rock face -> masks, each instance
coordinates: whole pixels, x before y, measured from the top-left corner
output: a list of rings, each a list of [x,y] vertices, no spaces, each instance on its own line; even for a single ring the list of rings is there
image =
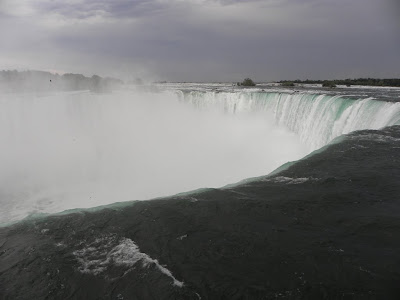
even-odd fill
[[[399,299],[400,261],[400,185],[400,159],[398,150],[400,146],[400,125],[379,131],[361,131],[350,134],[339,143],[335,143],[276,174],[255,179],[221,189],[208,189],[195,193],[142,202],[132,202],[123,206],[115,206],[94,212],[81,212],[26,221],[0,230],[0,299]]]

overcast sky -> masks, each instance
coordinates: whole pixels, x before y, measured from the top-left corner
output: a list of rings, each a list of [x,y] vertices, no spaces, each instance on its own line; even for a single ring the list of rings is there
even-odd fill
[[[115,76],[125,79],[140,77],[174,81],[238,81],[248,76],[257,81],[267,81],[285,79],[320,79],[358,77],[400,77],[400,6],[397,0],[167,0],[0,0],[0,69],[33,69],[48,70],[61,73],[66,72]]]

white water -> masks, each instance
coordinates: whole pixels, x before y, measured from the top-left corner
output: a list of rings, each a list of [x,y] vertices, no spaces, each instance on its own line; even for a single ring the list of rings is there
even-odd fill
[[[0,223],[21,219],[33,213],[62,211],[66,209],[92,207],[122,201],[146,199],[173,194],[203,187],[218,187],[250,177],[266,174],[289,160],[299,159],[310,151],[295,134],[274,124],[274,120],[256,112],[237,114],[226,114],[216,111],[200,111],[192,106],[182,105],[176,92],[146,93],[122,91],[110,94],[95,94],[87,92],[50,94],[39,96],[30,94],[10,94],[0,96],[0,139],[1,143],[0,160]]]
[[[53,213],[68,209],[93,207],[123,201],[147,199],[174,194],[203,187],[218,187],[250,177],[265,175],[286,162],[296,160],[331,141],[334,137],[359,129],[376,129],[389,125],[400,124],[400,104],[375,101],[371,99],[351,100],[336,96],[277,93],[264,93],[245,91],[215,93],[195,91],[182,93],[177,91],[151,92],[122,91],[109,94],[96,94],[88,92],[49,94],[40,96],[29,94],[9,94],[0,96],[0,139],[2,147],[0,153],[0,224],[21,219],[33,213]]]
[[[277,125],[288,129],[297,134],[303,143],[315,150],[327,144],[336,137],[356,130],[367,129],[379,129],[386,126],[400,124],[400,102],[394,103],[378,101],[371,99],[352,100],[339,96],[317,95],[305,93],[268,93],[238,92],[234,93],[226,92],[201,92],[195,91],[187,93],[180,93],[181,100],[196,107],[201,110],[215,109],[229,113],[254,112],[265,112],[271,115]]]
[[[178,287],[183,287],[184,283],[176,279],[170,270],[160,264],[157,259],[154,259],[145,253],[141,252],[139,248],[131,239],[123,238],[116,240],[116,237],[111,235],[107,235],[96,238],[93,242],[88,244],[87,239],[80,244],[86,245],[82,248],[74,251],[73,254],[77,259],[79,264],[78,270],[82,273],[91,274],[97,276],[105,272],[109,268],[113,266],[118,266],[124,270],[123,277],[139,265],[143,268],[148,268],[154,265],[158,272],[159,271],[171,279],[171,284]],[[66,246],[61,243],[60,247]]]

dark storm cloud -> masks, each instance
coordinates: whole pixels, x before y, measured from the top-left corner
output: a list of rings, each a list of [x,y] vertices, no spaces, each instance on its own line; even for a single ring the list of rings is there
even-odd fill
[[[399,76],[400,62],[398,54],[400,50],[398,19],[394,17],[392,0],[383,1],[367,0],[300,0],[235,1],[231,0],[212,1],[208,0],[157,0],[135,1],[122,0],[108,1],[103,0],[35,1],[24,0],[20,6],[9,0],[0,8],[1,12],[9,17],[0,20],[1,28],[18,28],[18,30],[0,30],[8,44],[7,49],[0,49],[0,65],[12,64],[20,66],[93,73],[129,76],[153,73],[168,80],[239,80],[245,76],[251,76],[258,80],[270,80],[288,78],[321,78],[369,76],[391,77]]]

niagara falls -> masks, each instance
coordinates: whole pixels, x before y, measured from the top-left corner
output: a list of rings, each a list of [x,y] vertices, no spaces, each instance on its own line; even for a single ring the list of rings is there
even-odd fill
[[[246,90],[232,88],[228,85],[201,85],[191,90],[190,83],[166,87],[160,85],[147,92],[130,87],[108,94],[100,94],[87,91],[34,94],[7,94],[2,96],[1,139],[6,146],[2,151],[1,170],[2,211],[0,221],[4,223],[43,213],[55,213],[70,209],[87,208],[132,200],[141,200],[170,195],[206,187],[218,188],[247,178],[265,175],[287,162],[297,160],[331,142],[334,138],[356,130],[367,129],[379,129],[387,126],[400,124],[400,104],[376,100],[371,97],[354,99],[343,95],[319,95],[310,90],[302,92]],[[215,91],[217,86],[221,91]]]
[[[400,299],[400,81],[399,4],[394,0],[285,1],[265,0],[72,0],[0,0],[0,299],[43,300],[73,299],[148,300],[191,299],[195,300],[254,299],[321,300]]]

